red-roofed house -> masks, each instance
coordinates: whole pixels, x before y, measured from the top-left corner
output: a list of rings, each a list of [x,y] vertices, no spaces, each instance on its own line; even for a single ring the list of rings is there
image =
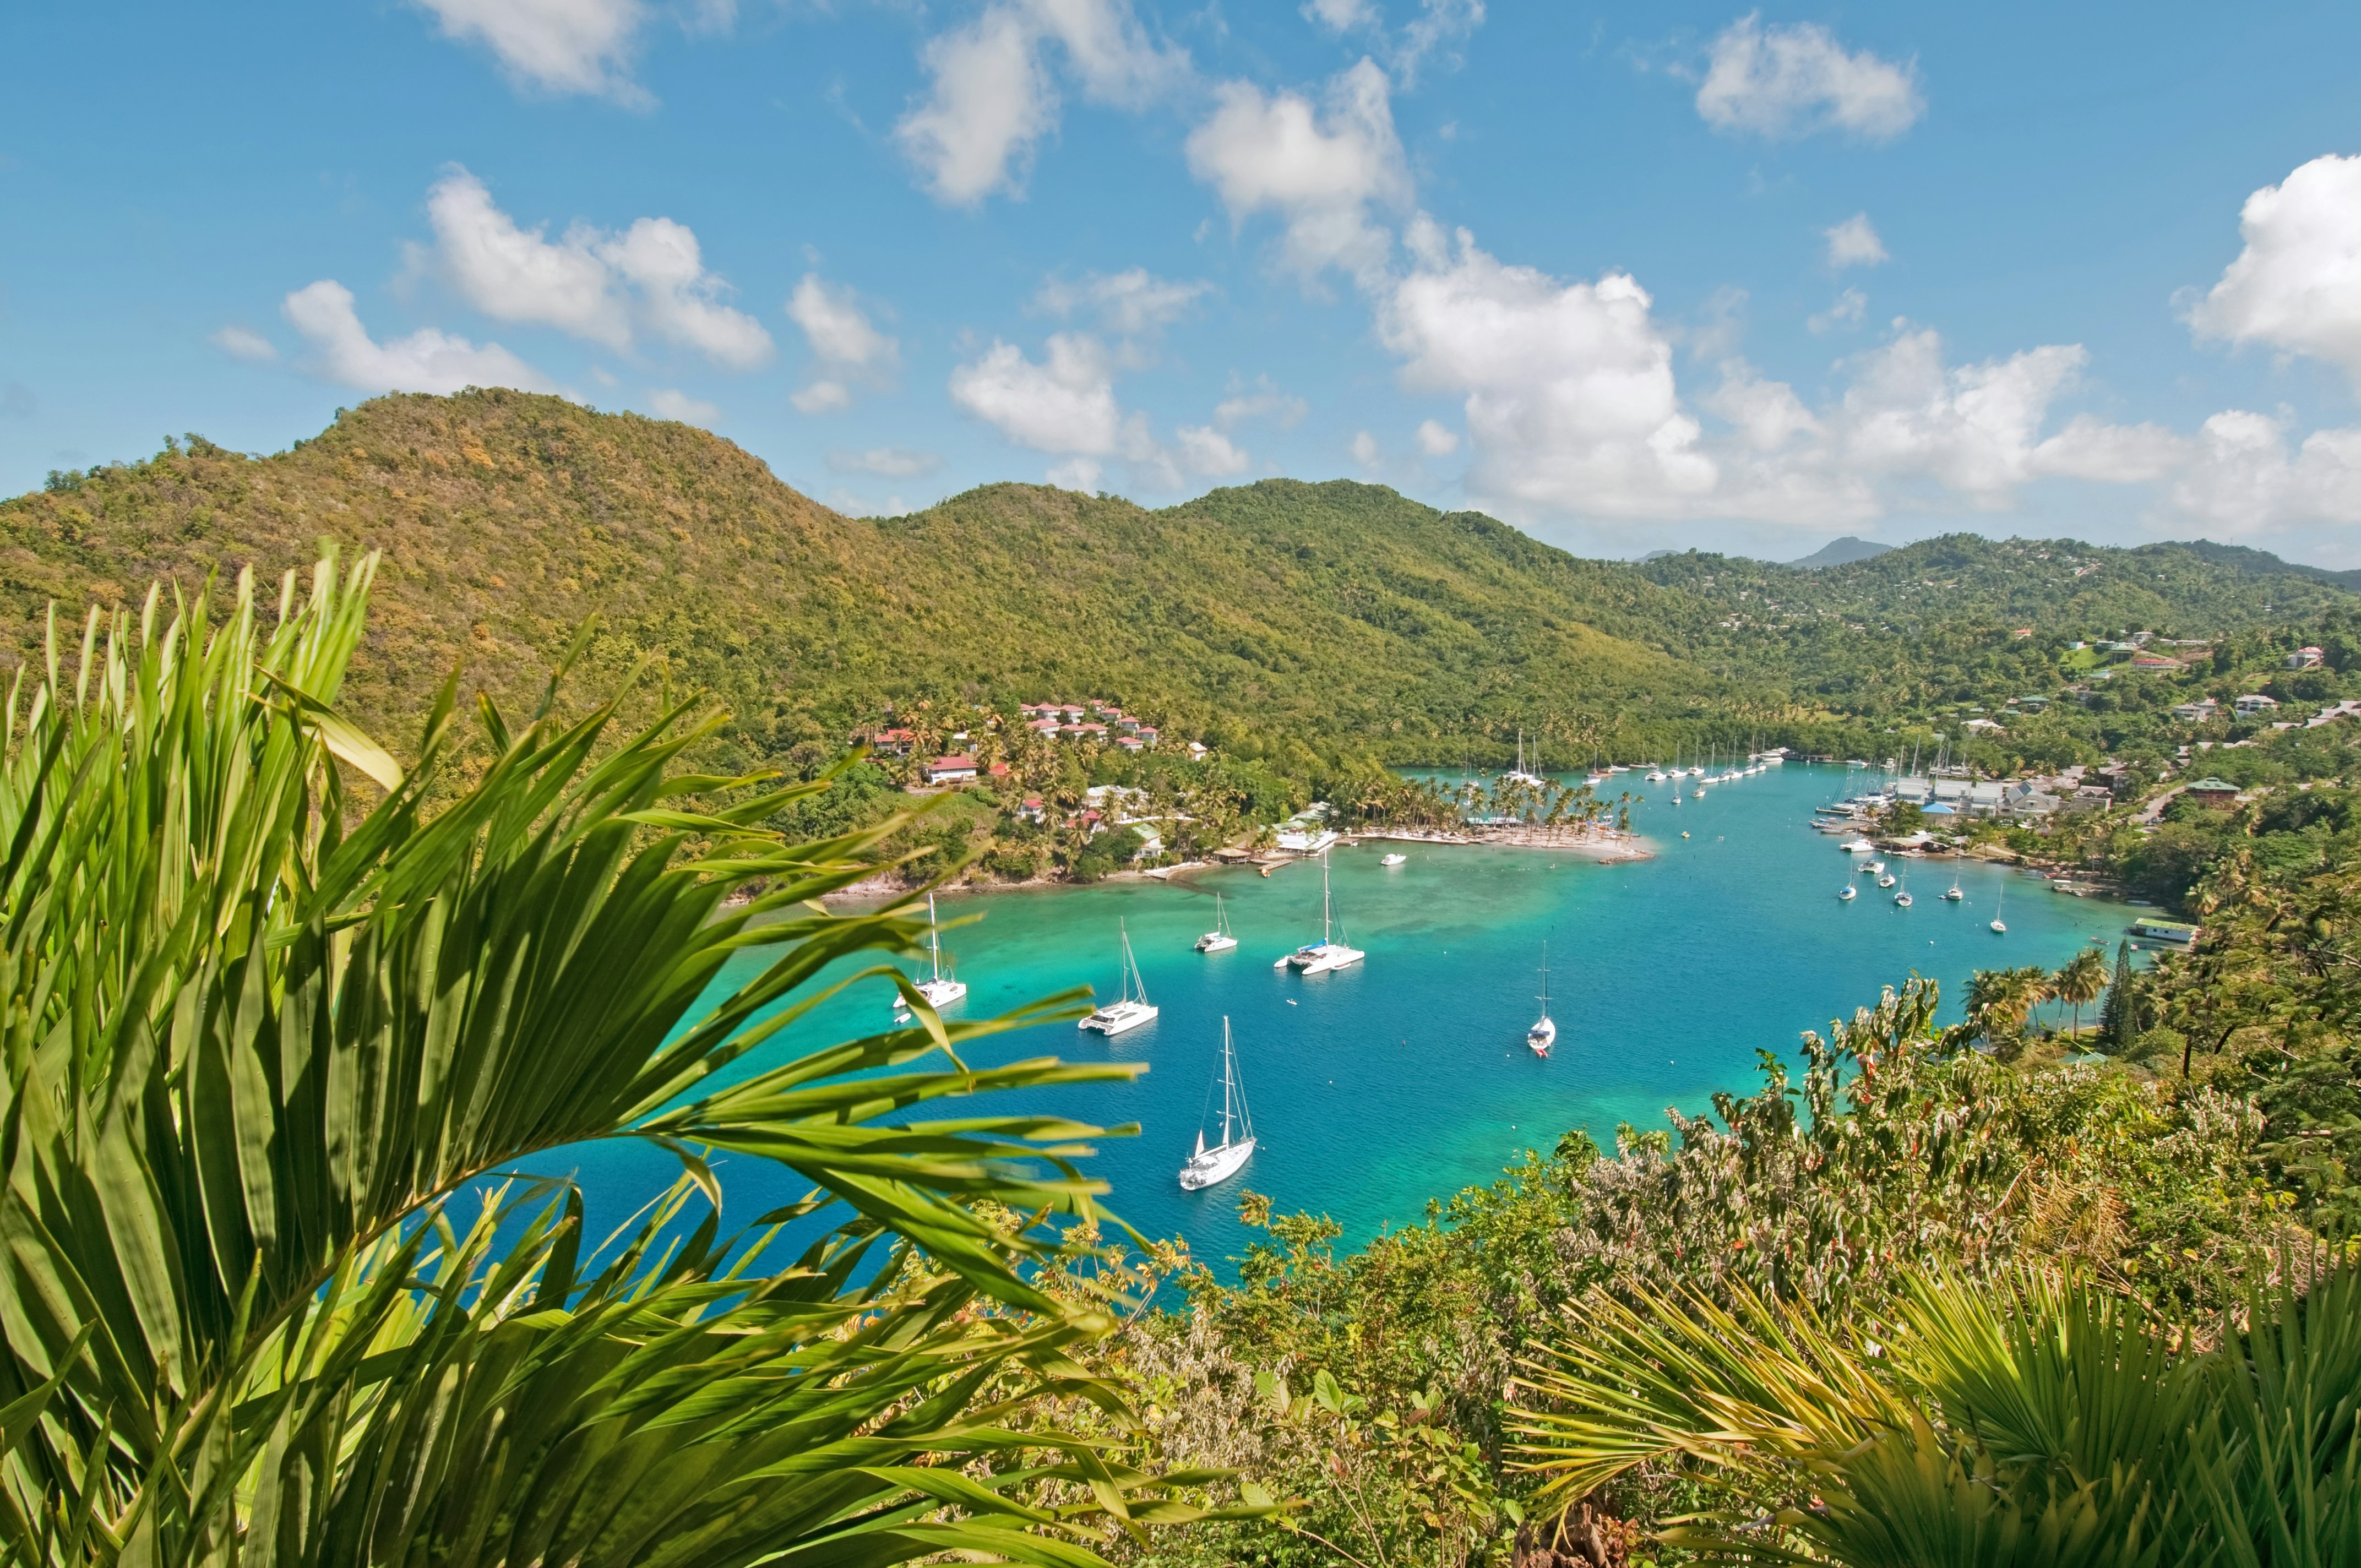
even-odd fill
[[[1143,746],[1152,748],[1158,743],[1159,731],[1152,727],[1142,726],[1137,732],[1137,738]]]
[[[908,729],[895,728],[878,731],[871,739],[872,751],[877,754],[899,756],[908,754],[916,738]]]
[[[987,776],[997,779],[1006,777],[1010,772],[1009,764],[1003,761],[995,761],[989,764],[986,770]]]
[[[926,784],[936,784],[972,782],[977,777],[978,768],[975,758],[970,755],[957,754],[939,757],[924,765],[922,772]]]

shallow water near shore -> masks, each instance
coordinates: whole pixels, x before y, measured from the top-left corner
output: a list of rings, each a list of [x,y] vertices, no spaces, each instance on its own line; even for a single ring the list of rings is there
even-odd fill
[[[943,898],[942,918],[982,916],[946,936],[976,1017],[1079,983],[1112,996],[1117,982],[1117,920],[1126,923],[1159,1020],[1109,1042],[1064,1024],[986,1041],[977,1065],[1040,1055],[1148,1064],[1137,1081],[973,1105],[1054,1111],[1104,1125],[1137,1122],[1140,1136],[1102,1140],[1091,1168],[1114,1184],[1108,1206],[1148,1235],[1183,1236],[1198,1257],[1219,1264],[1246,1244],[1235,1210],[1242,1189],[1340,1221],[1348,1245],[1422,1215],[1427,1201],[1486,1180],[1576,1126],[1610,1146],[1618,1122],[1658,1128],[1668,1104],[1699,1114],[1714,1091],[1752,1091],[1763,1048],[1795,1060],[1796,1039],[1918,972],[1941,981],[1948,1022],[1974,968],[2061,963],[2095,936],[2110,956],[2136,909],[2052,893],[2038,877],[1978,862],[1895,860],[1916,902],[1902,910],[1809,822],[1811,807],[1855,787],[1860,772],[1789,764],[1672,807],[1668,789],[1620,774],[1614,786],[1649,793],[1632,816],[1654,859],[1605,865],[1560,850],[1371,843],[1334,853],[1334,906],[1364,964],[1309,980],[1272,969],[1274,959],[1319,935],[1321,878],[1317,864],[1205,873],[1177,883],[1137,881]],[[1260,1146],[1239,1178],[1203,1193],[1183,1193],[1175,1180],[1206,1102],[1225,1014],[1231,1018]],[[678,1172],[669,1154],[621,1143],[573,1150],[536,1168],[579,1170],[598,1225]],[[882,1028],[890,1012],[887,989],[873,983],[834,1000],[741,1067],[752,1071],[819,1043]],[[719,1165],[729,1219],[740,1224],[803,1190],[796,1179],[739,1158]],[[1546,1061],[1524,1048],[1546,939],[1558,1043]],[[1226,896],[1238,948],[1201,957],[1191,944],[1213,922],[1215,891]],[[722,979],[734,987],[763,961],[749,952]],[[2007,935],[1987,928],[2003,898]],[[1965,901],[1942,900],[1956,870]]]

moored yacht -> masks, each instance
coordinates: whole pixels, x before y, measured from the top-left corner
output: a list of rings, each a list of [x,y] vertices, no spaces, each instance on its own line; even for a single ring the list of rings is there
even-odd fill
[[[1382,857],[1380,863],[1382,867],[1392,868],[1406,863],[1407,855],[1400,852],[1390,852]]]
[[[1850,902],[1854,900],[1857,895],[1857,890],[1852,884],[1849,883],[1841,888],[1838,895],[1839,901]]]
[[[1209,1147],[1202,1124],[1198,1131],[1193,1152],[1179,1172],[1179,1184],[1186,1190],[1198,1190],[1219,1183],[1235,1176],[1255,1151],[1257,1144],[1232,1042],[1230,1019],[1224,1014],[1223,1047],[1218,1080],[1224,1093],[1220,1141]]]
[[[1526,1033],[1526,1043],[1537,1056],[1546,1058],[1557,1036],[1557,1027],[1549,1013],[1548,968],[1546,960],[1546,945],[1544,941],[1541,971],[1543,989],[1538,997],[1542,1004],[1541,1015]]]
[[[934,894],[930,891],[928,902],[930,976],[916,982],[915,988],[932,1008],[939,1010],[964,998],[968,992],[967,984],[946,972],[937,920]],[[894,1004],[896,1019],[911,1015],[906,1003],[897,994]]]
[[[1227,921],[1225,908],[1222,895],[1216,894],[1216,927],[1200,937],[1194,944],[1196,951],[1207,954],[1233,949],[1238,945]]]
[[[1330,883],[1328,857],[1324,851],[1321,857],[1323,875],[1323,938],[1316,944],[1307,944],[1276,961],[1274,968],[1293,968],[1297,972],[1308,976],[1341,969],[1361,961],[1367,955],[1335,938]]]
[[[1077,1024],[1080,1029],[1113,1036],[1153,1021],[1160,1010],[1149,1002],[1127,936],[1127,927],[1119,923],[1122,972],[1121,979],[1122,992],[1117,1000],[1104,1004]]]
[[[1872,853],[1874,850],[1873,842],[1865,838],[1857,837],[1839,846],[1841,850],[1849,854],[1866,854]]]

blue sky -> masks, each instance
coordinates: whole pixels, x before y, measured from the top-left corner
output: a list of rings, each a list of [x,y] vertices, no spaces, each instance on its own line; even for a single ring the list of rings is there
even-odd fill
[[[12,87],[0,103],[0,490],[36,487],[49,469],[148,455],[169,430],[271,452],[374,392],[502,382],[705,424],[762,455],[786,482],[851,511],[901,510],[994,478],[1046,479],[1160,503],[1268,474],[1379,479],[1441,506],[1477,506],[1576,550],[1618,555],[1693,544],[1794,556],[1840,532],[1899,540],[1957,527],[2120,541],[2203,535],[2361,565],[2361,6],[1798,7],[1348,0],[1256,6],[1040,0],[939,5],[730,0],[385,0],[357,5],[16,7],[0,23]]]

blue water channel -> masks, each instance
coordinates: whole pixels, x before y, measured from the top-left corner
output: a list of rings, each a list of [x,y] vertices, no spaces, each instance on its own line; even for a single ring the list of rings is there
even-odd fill
[[[1272,969],[1276,957],[1319,936],[1321,878],[1317,864],[1213,872],[1179,883],[1135,881],[945,897],[943,919],[979,916],[947,938],[978,1016],[1078,983],[1110,996],[1117,984],[1117,921],[1126,923],[1159,1020],[1108,1042],[1064,1025],[997,1038],[973,1055],[978,1063],[1049,1054],[1147,1064],[1134,1083],[1070,1090],[1006,1109],[1050,1109],[1103,1125],[1137,1123],[1139,1136],[1102,1141],[1092,1168],[1114,1184],[1109,1207],[1147,1234],[1184,1237],[1200,1258],[1224,1260],[1244,1244],[1235,1208],[1243,1187],[1341,1222],[1348,1243],[1421,1216],[1427,1200],[1483,1181],[1577,1126],[1609,1145],[1618,1122],[1660,1127],[1667,1105],[1702,1113],[1713,1091],[1754,1089],[1762,1048],[1793,1055],[1800,1030],[1825,1025],[1916,972],[1941,981],[1949,1019],[1973,969],[2063,962],[2096,937],[2113,949],[2136,909],[2052,893],[2040,878],[1984,863],[1897,860],[1916,901],[1902,910],[1810,823],[1811,808],[1859,784],[1859,772],[1788,764],[1672,806],[1667,787],[1620,774],[1615,784],[1650,795],[1632,813],[1655,858],[1606,866],[1561,850],[1371,844],[1333,853],[1334,904],[1363,965],[1309,980]],[[1260,1147],[1241,1177],[1221,1188],[1185,1194],[1174,1179],[1204,1108],[1225,1014],[1232,1021]],[[577,1170],[594,1209],[616,1218],[678,1171],[669,1154],[620,1143],[576,1149],[540,1168]],[[822,1042],[884,1027],[890,996],[881,985],[837,998],[741,1067],[751,1071]],[[728,1216],[742,1223],[802,1191],[796,1178],[741,1158],[720,1165]],[[1546,939],[1559,1043],[1546,1061],[1524,1048]],[[1191,944],[1213,922],[1214,892],[1224,894],[1239,948],[1202,957]],[[734,988],[763,961],[750,951],[722,979]],[[1406,850],[1406,865],[1380,866],[1388,849]],[[1850,904],[1835,895],[1850,880],[1861,890]],[[1988,927],[2004,899],[2005,936]],[[1956,873],[1965,900],[1941,899]]]

